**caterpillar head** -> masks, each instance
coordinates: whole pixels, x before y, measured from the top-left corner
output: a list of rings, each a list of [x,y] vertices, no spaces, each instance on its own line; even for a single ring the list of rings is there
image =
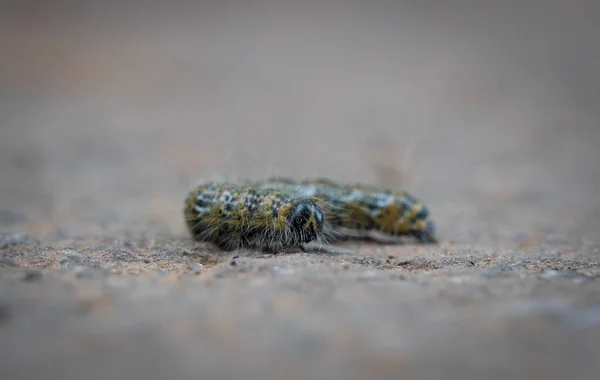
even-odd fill
[[[436,232],[436,226],[434,221],[429,218],[429,211],[423,204],[417,203],[413,209],[413,216],[409,219],[408,228],[409,234],[413,236],[423,243],[437,243]]]
[[[306,243],[316,240],[323,232],[324,215],[321,209],[313,200],[304,199],[293,204],[287,216],[287,221],[289,226],[289,230],[299,244]]]

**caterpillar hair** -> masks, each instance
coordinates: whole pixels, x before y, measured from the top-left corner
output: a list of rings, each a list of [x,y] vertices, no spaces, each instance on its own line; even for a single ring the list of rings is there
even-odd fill
[[[304,244],[311,242],[324,243],[328,234],[324,225],[324,214],[320,206],[313,200],[306,198],[297,198],[285,192],[270,188],[260,188],[229,183],[209,182],[196,187],[186,196],[184,213],[187,227],[195,240],[212,243],[224,250],[229,251],[246,248],[275,253],[294,248],[304,249]]]
[[[252,182],[254,187],[262,189],[276,189],[296,198],[303,199],[313,199],[325,212],[325,223],[335,232],[330,234],[331,240],[352,239],[371,239],[382,242],[394,242],[399,238],[406,236],[415,237],[419,243],[437,243],[435,222],[431,219],[429,211],[424,203],[405,191],[377,187],[358,183],[352,184],[340,184],[325,178],[309,178],[299,181],[284,177],[273,177],[265,180]]]

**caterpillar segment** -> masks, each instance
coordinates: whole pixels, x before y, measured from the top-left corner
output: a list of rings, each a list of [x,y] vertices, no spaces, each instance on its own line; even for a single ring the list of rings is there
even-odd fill
[[[309,178],[298,181],[285,177],[274,177],[261,181],[252,182],[254,187],[262,189],[276,189],[301,199],[311,199],[321,206],[325,214],[325,222],[335,232],[331,234],[332,240],[357,239],[369,239],[385,243],[398,242],[399,238],[410,236],[416,238],[419,243],[437,243],[435,222],[430,218],[429,210],[424,203],[405,191],[383,188],[362,184],[340,184],[325,178]]]
[[[184,212],[187,228],[195,240],[212,243],[226,251],[241,249],[254,249],[262,251],[276,253],[295,248],[303,249],[307,242],[325,242],[324,215],[317,202],[307,198],[296,198],[285,192],[269,188],[260,189],[249,186],[226,183],[210,182],[196,187],[187,195]]]

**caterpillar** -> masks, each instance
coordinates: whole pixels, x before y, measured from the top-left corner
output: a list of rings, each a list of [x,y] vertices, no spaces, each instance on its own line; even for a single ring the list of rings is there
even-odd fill
[[[226,251],[241,249],[252,249],[275,253],[294,248],[304,249],[304,243],[325,241],[324,217],[323,212],[317,203],[308,198],[298,199],[285,192],[270,188],[261,189],[250,186],[227,183],[209,182],[194,188],[186,197],[184,212],[187,227],[195,240],[212,243]]]
[[[278,189],[293,197],[303,199],[312,199],[325,210],[325,222],[331,227],[330,240],[359,239],[369,239],[385,243],[398,241],[400,237],[411,236],[421,243],[437,243],[435,222],[430,218],[429,211],[423,202],[414,197],[406,191],[383,188],[358,183],[345,185],[323,178],[309,178],[299,181],[284,177],[273,177],[265,180],[252,182],[252,186],[261,189]]]

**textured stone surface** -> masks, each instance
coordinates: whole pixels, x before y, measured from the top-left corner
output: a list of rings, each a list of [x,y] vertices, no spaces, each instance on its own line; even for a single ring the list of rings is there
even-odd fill
[[[0,46],[4,50],[0,82],[0,365],[3,379],[218,379],[367,379],[371,378],[480,379],[593,379],[600,373],[600,229],[599,83],[592,80],[600,63],[588,47],[597,45],[598,13],[574,4],[538,7],[531,0],[482,8],[467,1],[427,6],[321,2],[321,6],[203,4],[201,9],[118,8],[58,8],[37,13],[33,4],[8,6],[12,18],[0,26]],[[273,174],[326,176],[341,181],[361,181],[405,187],[426,201],[440,228],[439,246],[344,244],[338,253],[265,255],[252,252],[223,253],[211,246],[191,241],[184,228],[182,210],[185,194],[198,180],[256,178]]]

